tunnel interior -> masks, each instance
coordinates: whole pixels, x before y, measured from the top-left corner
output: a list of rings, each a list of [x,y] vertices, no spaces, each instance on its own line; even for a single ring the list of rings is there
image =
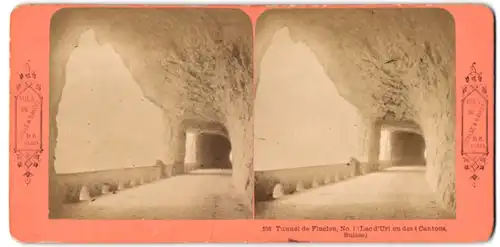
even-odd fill
[[[112,81],[115,85],[101,83],[104,97],[115,96],[124,85],[133,87],[134,95],[116,99],[112,106],[126,111],[121,119],[105,121],[102,116],[116,112],[97,107],[96,118],[102,119],[99,123],[91,122],[92,127],[114,126],[114,130],[98,134],[112,134],[111,140],[117,140],[131,136],[144,142],[119,142],[115,145],[104,140],[98,140],[104,147],[119,150],[118,154],[92,149],[86,157],[96,157],[95,152],[109,157],[103,164],[113,164],[108,169],[122,169],[129,164],[151,166],[159,159],[165,164],[165,178],[184,173],[186,120],[207,123],[219,122],[227,128],[226,135],[231,138],[233,163],[230,192],[250,210],[251,206],[253,183],[251,173],[253,162],[253,129],[252,114],[253,102],[252,23],[243,11],[235,9],[188,9],[181,11],[177,9],[91,8],[66,8],[53,15],[51,20],[50,37],[50,145],[49,154],[50,188],[49,199],[51,213],[60,210],[64,185],[59,182],[54,164],[63,160],[55,151],[64,147],[74,148],[59,142],[60,136],[71,130],[58,126],[61,115],[58,111],[67,112],[62,101],[68,100],[66,87],[70,88],[74,84],[67,78],[76,74],[66,66],[73,52],[87,45],[79,39],[86,32],[90,30],[96,35],[91,39],[94,51],[97,46],[104,46],[114,52],[115,64],[119,63],[123,70],[109,69],[109,59],[97,58],[90,53],[81,52],[88,64],[99,64],[98,68],[75,66],[81,73],[93,74],[97,69],[107,76],[106,81]],[[143,110],[130,115],[123,103],[132,99],[136,100],[136,106],[144,106],[152,118],[142,119]],[[116,133],[115,129],[123,130],[132,123],[135,125],[121,133]],[[92,84],[95,80],[87,77],[82,83]],[[147,137],[141,137],[141,131],[148,132]],[[139,158],[135,159],[135,154],[147,154]],[[83,91],[76,85],[74,92]],[[69,164],[75,160],[68,156]],[[88,162],[89,166],[101,165]],[[85,100],[93,105],[97,102]],[[105,96],[103,91],[110,91]],[[75,104],[79,108],[83,106]]]
[[[326,139],[328,133],[339,132],[333,139],[338,145],[328,145],[332,151],[324,155],[310,155],[310,157],[322,157],[321,164],[335,164],[334,151],[346,150],[345,154],[366,163],[369,171],[376,171],[381,160],[397,160],[396,164],[421,163],[425,160],[425,169],[417,168],[426,174],[418,179],[425,180],[435,200],[444,208],[454,213],[456,208],[455,201],[455,103],[455,27],[453,18],[447,11],[440,9],[331,9],[327,10],[299,10],[293,11],[277,10],[267,11],[259,17],[256,27],[257,84],[258,90],[256,105],[258,109],[263,87],[270,87],[279,75],[285,83],[300,77],[302,81],[300,90],[304,91],[320,85],[320,81],[329,81],[332,86],[320,92],[331,92],[335,89],[338,101],[322,103],[332,109],[345,109],[353,115],[335,121],[320,137],[314,136],[315,142],[301,142],[295,150],[308,149],[318,142]],[[311,77],[313,70],[302,71],[312,66],[304,62],[295,64],[292,71],[281,74],[298,73],[286,79],[277,73],[270,81],[269,71],[280,66],[285,62],[269,64],[269,53],[276,60],[295,61],[292,56],[300,49],[283,39],[276,45],[276,33],[287,28],[287,39],[304,46],[315,56],[321,69],[315,70],[328,76],[323,80]],[[280,147],[285,146],[270,135],[263,137],[259,125],[269,128],[259,122],[264,110],[255,109],[256,124],[256,153],[259,154],[259,145],[264,149],[265,142]],[[386,135],[390,151],[381,159],[381,122],[411,128],[400,128],[404,133]],[[312,106],[294,108],[293,113],[303,110],[309,116],[297,119],[312,129],[321,129],[306,120],[320,107]],[[269,104],[261,108],[269,112],[279,107]],[[339,104],[341,99],[350,104],[355,110]],[[290,152],[285,156],[300,155],[305,152]],[[324,145],[318,145],[314,152],[323,151]],[[260,155],[256,155],[256,166],[261,164]],[[413,125],[407,122],[414,122],[420,131],[413,131]],[[276,133],[283,133],[284,128],[277,128]],[[299,131],[293,131],[293,138],[297,138]],[[406,129],[416,134],[407,134]],[[339,127],[345,124],[350,128]],[[403,159],[397,156],[412,157]],[[309,165],[312,160],[305,159]],[[296,120],[289,118],[288,123]],[[307,137],[311,137],[311,133],[306,133]],[[278,55],[279,47],[283,47]],[[275,91],[280,87],[274,86]],[[291,88],[288,83],[285,87]],[[279,101],[270,97],[275,102]]]
[[[391,160],[394,166],[413,165],[425,165],[426,162],[424,154],[425,150],[425,142],[424,138],[420,135],[415,133],[409,132],[400,131],[396,131],[392,133],[391,138],[392,149],[391,156]]]
[[[230,159],[231,145],[228,139],[222,135],[201,133],[202,134],[198,134],[196,144],[196,161],[199,165],[200,169],[231,169],[232,165]]]
[[[380,139],[380,144],[379,161],[382,162],[390,163],[390,166],[426,166],[426,145],[424,136],[421,133],[418,126],[411,128],[400,128],[393,126],[385,126],[381,128]]]
[[[228,137],[227,133],[222,125],[218,124],[213,126],[203,126],[207,128],[202,128],[202,125],[197,125],[195,129],[191,127],[187,129],[185,137],[186,139],[185,145],[184,160],[185,171],[187,172],[195,170],[207,170],[211,169],[222,170],[232,170],[231,153],[232,148],[230,139]]]

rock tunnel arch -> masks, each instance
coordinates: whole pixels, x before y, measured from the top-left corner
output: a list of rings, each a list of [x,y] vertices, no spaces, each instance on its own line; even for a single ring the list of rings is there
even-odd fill
[[[59,133],[55,150],[56,159],[54,165],[57,173],[73,173],[146,166],[151,166],[157,158],[161,157],[161,138],[157,133],[162,132],[162,113],[159,108],[143,97],[142,91],[134,81],[118,55],[109,46],[96,44],[95,34],[91,29],[81,34],[79,44],[72,53],[66,65],[66,84],[62,92],[56,119]]]
[[[199,163],[201,169],[232,169],[232,165],[230,161],[231,145],[229,140],[225,137],[221,135],[210,133],[200,133],[198,139],[197,148],[198,152],[197,163]]]
[[[421,166],[426,164],[424,153],[425,153],[425,140],[421,135],[411,132],[402,131],[393,133],[393,140],[394,146],[398,146],[401,148],[397,149],[393,148],[392,157],[393,165],[419,165]]]
[[[259,65],[261,68],[259,78],[261,82],[256,91],[255,108],[254,112],[256,141],[255,148],[255,170],[289,169],[296,167],[303,167],[330,164],[344,165],[353,156],[363,159],[365,155],[364,132],[363,120],[356,107],[339,94],[335,84],[329,79],[315,55],[305,44],[294,42],[290,37],[290,33],[288,27],[282,27],[276,31]],[[340,115],[344,121],[337,121]]]
[[[61,203],[61,189],[57,181],[54,165],[58,134],[57,119],[62,93],[66,83],[66,65],[72,53],[77,47],[80,36],[89,29],[95,33],[98,44],[109,44],[121,58],[134,80],[140,88],[145,98],[162,111],[162,128],[163,149],[162,162],[173,168],[184,160],[178,154],[185,141],[185,129],[182,123],[187,119],[193,119],[202,122],[218,122],[226,126],[231,138],[233,163],[233,185],[234,191],[247,207],[251,207],[252,189],[251,169],[253,160],[252,149],[253,132],[252,123],[252,28],[250,20],[247,15],[239,10],[227,9],[173,9],[87,8],[67,8],[59,11],[52,16],[50,34],[50,128],[49,171],[50,177],[49,202],[49,212],[57,211]]]
[[[206,169],[232,170],[231,154],[232,148],[231,142],[226,128],[220,124],[216,123],[207,123],[203,124],[197,124],[196,127],[192,126],[186,128],[186,133],[185,166],[185,170]]]
[[[360,110],[365,122],[368,163],[378,164],[380,136],[380,120],[401,122],[414,121],[421,127],[426,144],[426,154],[427,160],[426,177],[432,190],[436,192],[436,199],[445,209],[455,212],[455,45],[455,33],[453,16],[445,10],[433,8],[412,9],[388,8],[379,9],[326,9],[316,10],[306,9],[290,11],[286,10],[272,10],[264,12],[257,21],[256,32],[256,66],[257,86],[260,87],[261,72],[263,68],[259,67],[276,31],[284,27],[290,29],[290,36],[297,42],[304,43],[313,51],[331,80],[336,86],[341,95]]]
[[[414,122],[399,123],[395,122],[390,122],[388,123],[382,123],[381,126],[379,163],[382,167],[384,163],[393,166],[426,166],[426,142],[420,127]]]

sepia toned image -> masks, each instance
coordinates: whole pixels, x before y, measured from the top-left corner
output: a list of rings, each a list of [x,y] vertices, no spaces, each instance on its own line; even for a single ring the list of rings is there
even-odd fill
[[[256,26],[256,95],[254,113],[255,214],[257,219],[348,219],[378,220],[389,219],[444,219],[455,218],[455,127],[455,63],[455,27],[452,15],[441,9],[294,9],[268,10],[259,17]]]
[[[235,9],[113,8],[69,8],[60,10],[52,17],[50,35],[50,109],[49,211],[50,218],[103,219],[252,219],[253,175],[252,167],[253,149],[252,23],[245,13]]]

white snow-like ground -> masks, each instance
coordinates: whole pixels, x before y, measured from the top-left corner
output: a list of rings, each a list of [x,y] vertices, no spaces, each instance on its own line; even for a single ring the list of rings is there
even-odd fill
[[[252,218],[252,212],[231,196],[231,170],[215,170],[197,170],[187,174],[157,181],[121,191],[116,194],[112,194],[99,197],[92,201],[64,205],[61,218],[94,219],[146,219],[150,220],[173,219],[241,219]]]
[[[425,166],[409,166],[405,167],[392,167],[379,172],[353,178],[340,182],[282,197],[273,201],[256,203],[256,218],[277,219],[406,219],[437,219],[454,218],[455,216],[447,212],[438,205],[435,200],[435,194],[431,191],[425,178]]]

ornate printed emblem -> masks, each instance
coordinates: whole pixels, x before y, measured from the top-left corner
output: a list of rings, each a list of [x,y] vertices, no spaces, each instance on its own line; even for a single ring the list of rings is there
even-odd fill
[[[43,98],[41,95],[41,84],[37,82],[37,73],[31,69],[30,60],[25,65],[23,71],[18,74],[14,95],[14,111],[15,117],[14,130],[15,134],[14,149],[17,167],[24,170],[23,174],[26,184],[29,184],[34,175],[33,168],[37,168],[40,164],[40,155],[43,151],[42,146],[42,108]]]
[[[488,91],[487,87],[483,82],[483,77],[482,73],[478,73],[476,69],[476,63],[474,62],[470,68],[469,74],[465,78],[465,83],[462,87],[463,98],[462,99],[462,139],[461,152],[464,163],[464,168],[471,173],[470,178],[474,187],[476,186],[476,182],[480,179],[479,172],[485,169],[486,159],[489,153],[488,144]]]

